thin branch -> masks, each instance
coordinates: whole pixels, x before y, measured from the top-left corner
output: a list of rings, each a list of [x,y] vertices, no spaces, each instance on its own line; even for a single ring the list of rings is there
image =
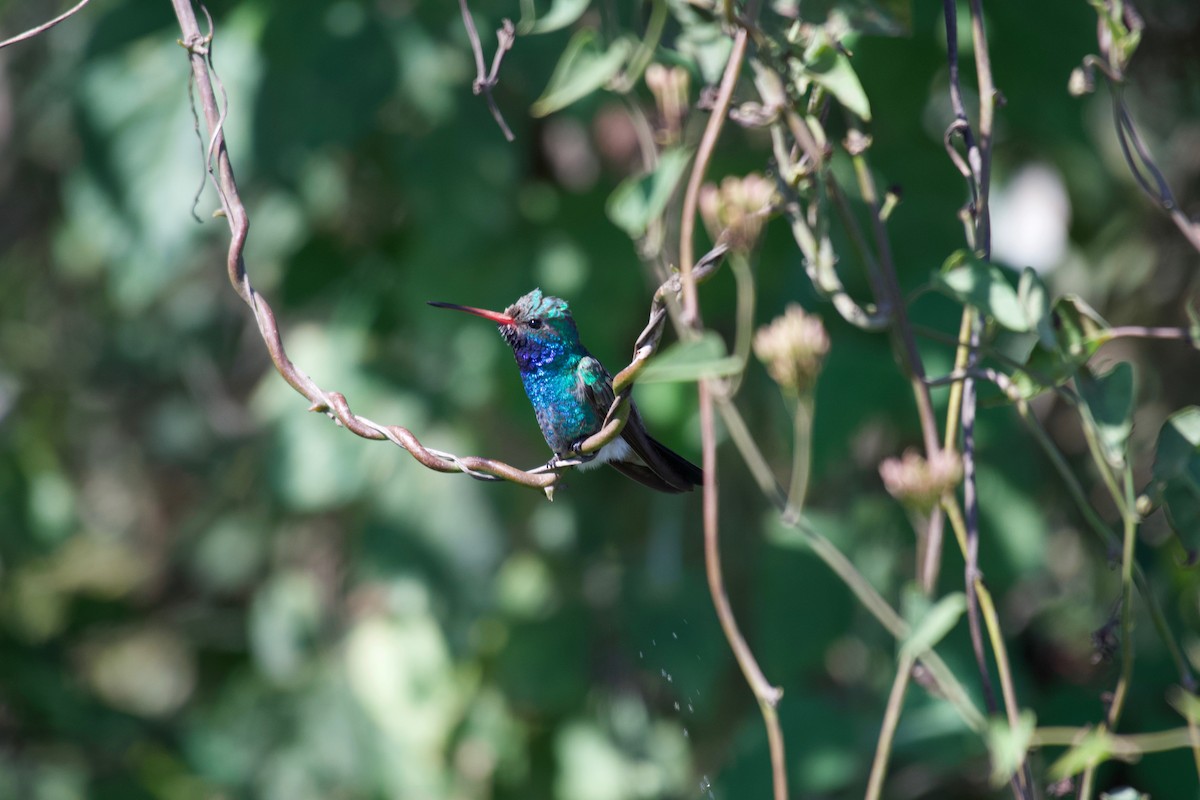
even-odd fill
[[[901,657],[889,695],[865,794],[865,800],[878,800],[881,796],[891,749],[914,664],[913,658],[906,654]]]
[[[471,46],[477,70],[472,86],[475,95],[483,94],[492,115],[506,139],[511,142],[515,138],[494,100],[492,90],[498,83],[498,75],[504,55],[510,50],[515,42],[515,28],[510,19],[503,19],[501,28],[497,30],[497,47],[492,63],[490,73],[487,69],[481,41],[466,0],[458,0],[465,27]]]
[[[1133,622],[1134,548],[1139,519],[1135,506],[1135,495],[1133,481],[1133,469],[1126,458],[1124,470],[1124,502],[1121,511],[1123,520],[1120,624],[1121,632],[1121,664],[1118,678],[1105,719],[1097,729],[1102,732],[1115,731],[1119,722],[1131,683],[1134,663]],[[1081,778],[1078,796],[1083,800],[1089,799],[1097,763],[1088,763]]]
[[[915,399],[927,459],[932,459],[940,453],[939,430],[928,386],[925,381],[926,373],[904,302],[883,214],[880,196],[865,156],[867,138],[853,127],[848,138],[852,161],[862,197],[870,212],[872,227],[880,264],[882,298],[880,304],[891,311],[893,318],[893,331],[900,344],[897,348]],[[922,591],[931,596],[936,590],[936,579],[940,565],[944,530],[944,516],[941,507],[935,507],[929,517],[927,528],[918,534],[922,540],[917,552],[924,555],[924,563],[918,565]]]
[[[31,39],[66,20],[84,8],[91,0],[82,0],[75,6],[51,20],[6,40],[0,42],[0,49]]]
[[[987,708],[994,713],[998,707],[986,654],[981,616],[985,617],[1004,696],[1004,703],[1010,725],[1016,726],[1018,706],[1008,669],[1007,658],[991,598],[979,568],[979,513],[975,432],[977,393],[971,374],[978,361],[984,318],[969,307],[963,310],[960,335],[968,341],[955,352],[955,371],[963,370],[968,377],[952,391],[945,438],[947,448],[955,444],[954,425],[960,425],[965,519],[958,518],[957,504],[952,497],[946,497],[964,552],[964,582],[967,600],[967,616],[972,647]],[[964,175],[970,192],[968,240],[971,247],[990,261],[991,252],[990,187],[996,89],[993,82],[981,0],[970,0],[970,21],[979,97],[978,131],[973,129],[966,111],[959,73],[957,31],[958,20],[956,0],[944,0],[943,13],[946,32],[951,101],[955,118],[945,133],[946,149],[957,169]],[[1010,783],[1017,798],[1032,798],[1032,775],[1027,759],[1023,758]],[[953,146],[954,137],[961,137],[967,152],[965,163]]]
[[[772,771],[773,795],[776,800],[787,800],[788,792],[784,741],[775,707],[783,692],[767,680],[738,627],[723,581],[719,543],[716,437],[713,409],[713,393],[722,390],[717,382],[702,378],[698,385],[704,478],[703,487],[704,534],[706,571],[710,592],[720,623],[738,664],[759,705],[767,733]],[[728,114],[733,92],[745,60],[749,34],[747,28],[741,26],[734,35],[734,42],[716,100],[694,162],[685,195],[682,213],[680,255],[683,306],[682,321],[684,329],[694,329],[699,324],[693,239],[699,189]]]
[[[1155,732],[1136,734],[1107,735],[1106,742],[1115,757],[1129,761],[1148,753],[1169,751],[1191,746],[1191,734],[1187,726]],[[1095,728],[1047,727],[1039,727],[1034,731],[1030,747],[1071,747],[1077,745],[1087,736],[1095,733]]]
[[[1156,339],[1189,342],[1195,344],[1191,332],[1185,328],[1131,326],[1114,327],[1103,331],[1091,340],[1107,341],[1118,338],[1133,338]]]
[[[767,732],[773,780],[773,795],[776,800],[787,800],[788,793],[784,744],[776,707],[783,694],[782,689],[773,685],[767,680],[739,629],[724,585],[719,545],[719,536],[716,446],[712,393],[708,380],[700,385],[699,402],[702,444],[704,549],[708,585],[720,623],[736,659],[758,702]]]
[[[420,464],[439,472],[461,472],[479,480],[504,480],[543,490],[551,498],[561,470],[578,464],[580,460],[554,461],[540,468],[523,470],[499,461],[480,457],[463,457],[423,446],[412,432],[398,425],[384,425],[353,413],[344,395],[323,389],[288,357],[270,304],[252,285],[242,257],[250,222],[237,186],[224,137],[225,110],[217,101],[214,81],[220,86],[213,64],[211,35],[202,35],[190,0],[172,0],[183,35],[181,42],[189,54],[192,76],[209,133],[208,165],[231,235],[226,267],[232,286],[252,311],[273,364],[285,381],[310,402],[310,410],[322,413],[357,435],[372,440],[387,440],[407,450]],[[634,362],[618,375],[615,399],[603,429],[586,442],[581,454],[591,454],[620,434],[628,414],[628,398],[633,379],[656,348],[661,337],[665,298],[680,293],[678,275],[665,282],[656,293],[650,322],[635,346]],[[704,278],[718,267],[724,252],[723,247],[710,252],[696,266],[697,277]]]
[[[714,398],[728,433],[764,495],[778,511],[783,525],[797,531],[811,549],[851,591],[867,611],[899,642],[910,634],[909,626],[836,546],[817,530],[797,509],[788,505],[786,495],[775,479],[768,464],[736,406],[726,397],[716,393]],[[943,698],[950,702],[970,729],[981,735],[986,729],[986,721],[946,663],[932,649],[918,654],[918,660]]]
[[[739,79],[748,44],[749,32],[746,27],[740,27],[734,35],[734,42],[713,108],[699,145],[685,191],[680,226],[680,265],[683,291],[681,320],[685,328],[692,328],[699,323],[698,299],[693,275],[694,237],[700,187],[704,181],[708,166],[731,106],[734,87]]]

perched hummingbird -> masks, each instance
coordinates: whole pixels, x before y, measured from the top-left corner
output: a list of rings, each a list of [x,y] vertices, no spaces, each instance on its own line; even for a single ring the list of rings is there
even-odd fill
[[[614,397],[611,374],[583,346],[566,301],[545,295],[537,288],[500,312],[440,302],[429,302],[433,306],[467,312],[495,322],[502,337],[512,349],[527,394],[533,406],[544,438],[558,458],[576,457],[578,445],[601,428]],[[636,406],[631,401],[629,417],[620,437],[603,446],[594,458],[579,466],[583,470],[606,462],[625,475],[655,490],[672,493],[690,491],[702,482],[702,470],[648,435]]]

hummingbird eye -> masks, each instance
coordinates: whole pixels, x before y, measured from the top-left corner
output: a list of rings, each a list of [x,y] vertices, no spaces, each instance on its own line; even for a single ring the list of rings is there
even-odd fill
[[[539,318],[533,318],[528,321],[528,326],[532,329],[537,329],[542,327],[542,320]]]

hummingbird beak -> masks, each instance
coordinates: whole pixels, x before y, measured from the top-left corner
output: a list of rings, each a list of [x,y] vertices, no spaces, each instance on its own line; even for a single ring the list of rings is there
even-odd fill
[[[503,313],[450,303],[430,301],[428,301],[428,305],[440,308],[443,308],[465,312],[487,319],[501,325],[514,325],[517,321],[512,317]]]

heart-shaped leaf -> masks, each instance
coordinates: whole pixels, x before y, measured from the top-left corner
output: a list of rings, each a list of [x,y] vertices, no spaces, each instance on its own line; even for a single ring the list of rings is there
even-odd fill
[[[641,238],[650,222],[661,214],[675,190],[691,158],[691,150],[683,148],[673,148],[662,152],[656,171],[647,175],[627,178],[615,189],[608,199],[606,209],[609,218],[632,238]]]
[[[1181,536],[1194,537],[1200,530],[1200,407],[1190,406],[1170,415],[1160,431],[1153,472],[1155,482],[1161,492],[1169,524]]]
[[[534,19],[534,10],[530,1],[527,9],[523,3],[522,19],[518,25],[518,32],[523,35],[532,34],[545,34],[565,28],[575,23],[587,10],[591,0],[553,0],[550,9],[540,18]]]
[[[949,257],[934,279],[934,287],[963,303],[977,308],[1005,328],[1013,331],[1024,332],[1034,328],[1017,294],[1000,268],[966,251],[958,251]]]
[[[531,113],[537,117],[542,117],[566,107],[603,86],[621,70],[633,46],[632,42],[626,38],[617,39],[609,45],[608,50],[601,50],[598,43],[599,37],[595,30],[586,29],[578,31],[571,39],[559,60],[545,90],[532,106]]]
[[[727,355],[725,344],[717,334],[710,331],[695,341],[677,343],[667,348],[649,362],[637,379],[642,383],[667,382],[691,382],[706,378],[735,374],[744,367],[743,361],[735,356]]]
[[[1105,373],[1093,373],[1085,365],[1076,376],[1076,384],[1087,411],[1084,417],[1084,424],[1094,425],[1102,449],[1108,462],[1116,468],[1124,464],[1129,436],[1132,430],[1135,387],[1134,371],[1131,362],[1121,362]]]

